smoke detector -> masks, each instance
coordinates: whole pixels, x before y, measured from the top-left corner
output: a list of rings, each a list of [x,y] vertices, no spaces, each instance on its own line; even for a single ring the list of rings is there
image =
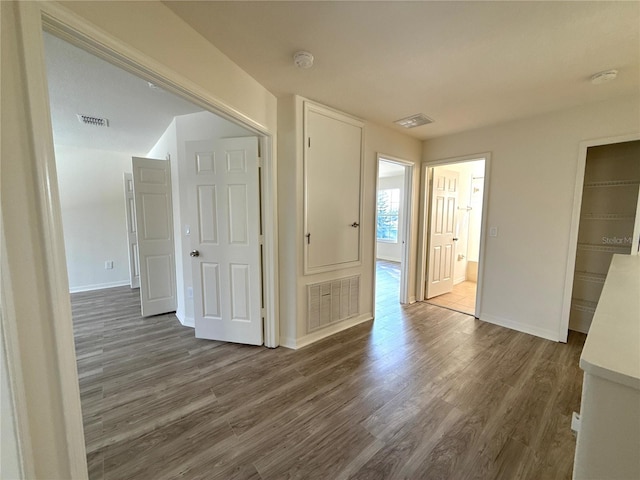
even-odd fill
[[[77,117],[80,123],[96,126],[103,127],[108,127],[109,123],[108,119],[92,116],[87,115],[77,114]]]
[[[432,123],[435,121],[433,120],[422,113],[417,114],[394,121],[394,123],[408,129]]]
[[[617,70],[608,70],[597,73],[592,76],[590,80],[592,84],[597,85],[601,84],[606,83],[615,79],[616,79],[618,72]]]
[[[304,51],[300,51],[293,54],[294,63],[298,68],[307,69],[313,66],[314,58],[312,54],[308,52]]]

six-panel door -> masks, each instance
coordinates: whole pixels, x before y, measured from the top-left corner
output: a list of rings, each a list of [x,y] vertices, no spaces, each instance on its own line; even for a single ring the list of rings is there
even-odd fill
[[[459,176],[458,172],[444,170],[440,168],[434,168],[433,181],[431,192],[431,216],[429,236],[429,257],[426,299],[453,291],[453,280],[455,245],[455,230]]]
[[[259,182],[257,139],[252,137],[221,140],[186,142],[187,177],[191,214],[190,233],[193,275],[194,308],[196,337],[202,338],[258,345],[263,344],[263,331],[261,311],[261,266]]]
[[[169,161],[133,157],[133,172],[140,274],[140,288],[142,317],[176,311],[176,290],[175,269],[170,168]]]

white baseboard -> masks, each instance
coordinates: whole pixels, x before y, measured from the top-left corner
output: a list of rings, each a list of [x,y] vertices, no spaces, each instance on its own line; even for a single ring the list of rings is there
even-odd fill
[[[194,317],[189,317],[184,314],[184,312],[176,312],[176,316],[182,325],[188,327],[195,328],[195,322]]]
[[[372,313],[367,313],[326,327],[321,330],[306,335],[297,339],[289,338],[280,338],[280,346],[292,349],[298,349],[311,344],[325,338],[352,327],[373,319]]]
[[[401,263],[401,259],[399,258],[389,256],[381,255],[377,255],[377,259],[389,261],[399,263]]]
[[[536,336],[557,342],[561,341],[556,330],[549,330],[514,321],[491,315],[481,313],[479,317],[480,320],[500,326]]]
[[[410,296],[409,299],[409,304],[417,303],[416,302],[416,296]]]
[[[88,285],[82,286],[70,287],[69,290],[70,293],[75,293],[105,289],[124,286],[130,286],[130,280],[121,281],[123,280],[119,281],[99,284]]]
[[[466,281],[466,277],[464,276],[462,277],[460,277],[454,280],[454,285],[456,285],[465,281]]]

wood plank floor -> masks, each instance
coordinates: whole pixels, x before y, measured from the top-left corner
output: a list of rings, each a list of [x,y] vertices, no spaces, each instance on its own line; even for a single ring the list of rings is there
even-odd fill
[[[579,409],[582,375],[577,363],[586,336],[571,332],[568,344],[559,344],[485,323],[463,314],[424,303],[403,307],[394,302],[378,305],[378,318],[298,351],[237,345],[194,339],[192,329],[181,326],[173,314],[142,319],[139,315],[138,291],[126,287],[71,295],[90,478],[95,479],[420,479],[570,479],[575,441],[570,430],[570,412]]]

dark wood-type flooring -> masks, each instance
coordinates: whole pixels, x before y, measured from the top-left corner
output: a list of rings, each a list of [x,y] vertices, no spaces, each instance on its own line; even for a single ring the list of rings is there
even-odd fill
[[[195,339],[193,330],[180,325],[174,315],[140,318],[138,292],[126,287],[72,295],[74,322],[90,479],[349,479],[568,479],[571,475],[575,441],[570,429],[570,415],[579,408],[582,375],[577,363],[586,336],[571,332],[568,344],[559,344],[482,322],[470,316],[424,303],[403,307],[392,301],[378,303],[376,319],[297,351],[238,345]]]

